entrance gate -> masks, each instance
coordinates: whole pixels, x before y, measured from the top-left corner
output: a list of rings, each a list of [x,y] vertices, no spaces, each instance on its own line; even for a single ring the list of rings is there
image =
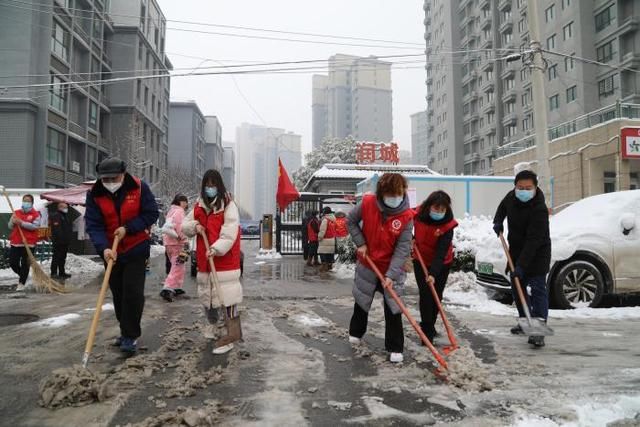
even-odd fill
[[[287,208],[276,216],[276,250],[282,255],[303,255],[302,228],[302,222],[306,212],[316,211],[321,212],[324,206],[331,206],[333,211],[341,210],[347,213],[351,209],[353,201],[353,196],[347,195],[320,194],[312,193],[306,193],[300,195],[299,199],[289,204]]]

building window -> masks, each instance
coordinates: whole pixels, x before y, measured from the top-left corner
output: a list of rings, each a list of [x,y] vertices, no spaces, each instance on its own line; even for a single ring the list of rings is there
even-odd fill
[[[524,18],[518,22],[518,29],[519,33],[524,33],[527,29],[527,24]]]
[[[505,79],[503,85],[505,90],[510,90],[514,89],[515,85],[515,79],[513,78],[507,78],[509,79]]]
[[[565,102],[569,103],[575,101],[577,97],[577,87],[574,85],[566,90],[566,95],[567,101]]]
[[[54,25],[52,31],[51,50],[64,60],[68,62],[69,38],[69,34],[64,29],[58,22],[54,20]]]
[[[512,42],[513,38],[513,34],[511,32],[507,32],[502,34],[502,41],[504,45],[506,45]]]
[[[48,136],[46,150],[46,158],[49,163],[60,166],[64,166],[65,135],[51,128],[48,128]]]
[[[614,5],[611,5],[599,13],[595,17],[595,24],[596,32],[602,31],[612,23],[614,16],[613,18],[612,10]]]
[[[607,43],[596,49],[597,55],[597,61],[606,63],[607,62],[612,61],[614,52],[613,51],[613,41],[611,41]]]
[[[548,75],[549,81],[551,81],[557,78],[558,75],[557,70],[557,64],[553,64],[555,65],[551,65],[548,69]]]
[[[141,80],[138,80],[137,83],[137,95],[136,95],[138,100],[140,101],[141,100],[142,90],[142,84]]]
[[[505,104],[505,112],[508,114],[514,113],[515,109],[515,103],[513,102],[509,102]]]
[[[568,40],[568,39],[572,38],[573,32],[573,22],[570,22],[570,23],[564,26],[563,29],[563,34],[564,40]]]
[[[526,81],[529,79],[529,75],[530,73],[529,68],[523,68],[520,72],[520,77],[522,82]]]
[[[553,111],[559,108],[559,95],[556,94],[556,95],[551,96],[549,99],[549,107],[550,111]]]
[[[97,129],[98,111],[98,107],[96,103],[92,102],[90,102],[89,107],[89,127],[95,130]]]
[[[528,115],[524,117],[522,123],[522,128],[523,132],[526,132],[532,128],[532,116],[530,115]]]
[[[144,103],[145,107],[148,107],[148,102],[149,88],[147,87],[145,87],[144,94]]]
[[[571,5],[571,0],[562,0],[562,8],[563,10]]]
[[[488,92],[487,93],[487,102],[489,103],[493,102],[494,98],[494,92],[492,91]]]
[[[522,95],[521,100],[522,98],[522,105],[523,107],[528,106],[531,102],[532,97],[531,88],[528,88]]]
[[[545,20],[547,23],[553,20],[555,16],[555,6],[553,3],[552,5],[548,7],[545,11]]]
[[[548,49],[555,49],[556,35],[554,34],[547,38],[546,44],[547,48]]]
[[[67,95],[66,86],[62,85],[63,80],[56,76],[52,74],[50,80],[52,85],[50,88],[50,98],[49,105],[59,111],[66,113],[66,109]]]
[[[138,58],[141,62],[142,61],[144,52],[144,46],[142,40],[139,40],[138,47]]]
[[[488,124],[492,124],[494,122],[495,118],[495,113],[491,112],[487,114],[487,122]]]
[[[143,33],[145,32],[146,22],[146,8],[144,4],[142,2],[140,12],[140,25]]]
[[[97,151],[96,149],[91,147],[87,147],[87,171],[89,175],[94,176],[94,172],[97,164],[98,164]]]
[[[567,71],[573,70],[575,64],[573,56],[576,55],[572,53],[571,56],[572,57],[565,57],[564,59],[565,67],[565,71],[569,72]]]
[[[154,112],[155,114],[155,106],[156,104],[155,99],[155,95],[152,95],[151,106],[152,115]]]
[[[600,97],[605,97],[613,94],[615,90],[614,79],[613,75],[599,81],[598,82],[598,93]]]

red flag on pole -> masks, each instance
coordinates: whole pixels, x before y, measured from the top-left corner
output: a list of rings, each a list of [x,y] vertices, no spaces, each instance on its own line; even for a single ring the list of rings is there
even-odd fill
[[[278,159],[279,164],[278,171],[278,184],[276,198],[279,209],[282,211],[293,201],[297,200],[300,196],[300,194],[292,183],[280,159]]]

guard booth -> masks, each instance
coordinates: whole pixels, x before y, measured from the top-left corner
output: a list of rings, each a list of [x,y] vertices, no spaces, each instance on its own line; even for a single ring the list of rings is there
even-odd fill
[[[325,206],[330,206],[334,212],[341,211],[348,213],[353,206],[354,202],[354,195],[333,194],[301,193],[300,198],[289,204],[287,208],[276,216],[276,250],[282,255],[303,255],[303,243],[302,238],[303,234],[302,222],[307,212],[316,211],[320,213]]]

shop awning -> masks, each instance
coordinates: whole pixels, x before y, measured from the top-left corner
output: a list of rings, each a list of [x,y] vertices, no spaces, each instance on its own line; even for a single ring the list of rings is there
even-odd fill
[[[78,186],[49,191],[41,194],[39,198],[54,202],[64,202],[70,205],[80,205],[84,206],[86,199],[86,194],[91,188],[94,182],[86,182]]]

